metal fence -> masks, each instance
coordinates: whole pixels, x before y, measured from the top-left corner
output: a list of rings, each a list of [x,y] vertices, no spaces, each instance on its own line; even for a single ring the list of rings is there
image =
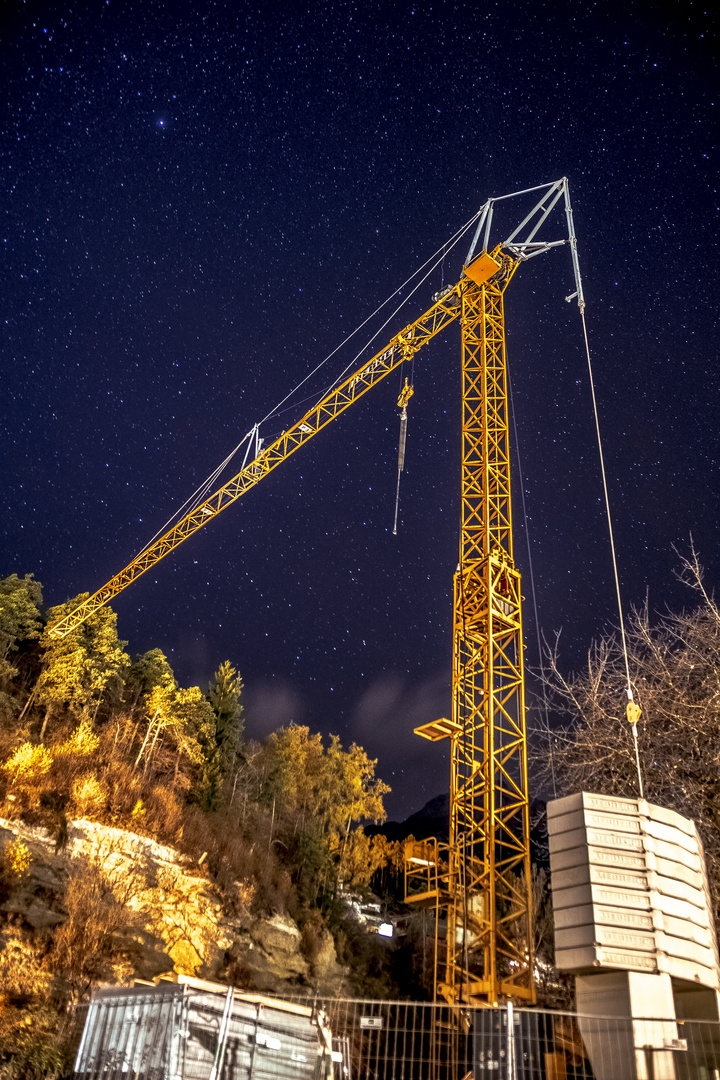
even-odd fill
[[[342,1039],[344,1050],[341,1063],[335,1063],[335,1080],[577,1080],[720,1080],[720,1022],[689,1021],[587,1016],[576,1013],[512,1007],[474,1010],[422,1003],[323,998],[315,1003],[326,1015],[335,1048]]]
[[[281,1001],[233,992],[202,992],[167,983],[157,988],[99,992],[90,1007],[76,1063],[77,1080],[308,1080],[720,1080],[720,1023],[707,1021],[647,1020],[601,1017],[536,1009],[501,1008],[474,1010],[424,1003],[343,999]]]
[[[165,983],[157,987],[100,991],[91,1001],[75,1063],[75,1077],[79,1080],[265,1080],[330,1080],[333,1066],[330,1038],[321,1013],[311,1007],[239,994],[229,987],[222,993],[192,990],[183,985]]]

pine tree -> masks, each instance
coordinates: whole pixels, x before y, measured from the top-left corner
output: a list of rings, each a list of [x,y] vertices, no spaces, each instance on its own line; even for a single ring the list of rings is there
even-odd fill
[[[215,718],[214,745],[207,761],[207,786],[205,795],[208,808],[216,808],[219,803],[223,784],[231,774],[235,765],[245,725],[244,709],[241,703],[242,681],[236,670],[229,661],[225,661],[218,668],[209,687],[207,696]]]
[[[8,659],[9,653],[17,650],[19,641],[38,638],[41,621],[38,608],[42,601],[42,586],[33,579],[33,575],[27,575],[22,580],[17,574],[13,574],[0,581],[0,685],[7,682],[17,674],[17,670]]]
[[[0,581],[0,718],[12,722],[20,711],[20,688],[17,682],[18,668],[8,657],[17,650],[20,642],[38,638],[41,622],[39,607],[42,601],[42,591],[40,583],[33,580],[33,575],[26,575],[24,580],[13,574]],[[26,701],[26,708],[31,703],[32,695]]]

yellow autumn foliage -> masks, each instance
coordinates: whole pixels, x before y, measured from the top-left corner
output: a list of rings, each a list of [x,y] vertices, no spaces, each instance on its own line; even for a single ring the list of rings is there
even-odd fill
[[[52,756],[45,747],[26,742],[17,748],[11,757],[0,767],[9,774],[11,783],[24,782],[40,777],[49,771],[53,761]]]
[[[96,751],[100,742],[99,738],[92,729],[89,721],[84,720],[72,733],[68,739],[59,746],[53,748],[57,756],[75,755],[89,755]]]
[[[29,868],[30,864],[30,853],[26,844],[21,839],[17,838],[7,844],[3,852],[1,861],[3,875],[6,879],[10,878],[15,879],[22,877]]]
[[[87,773],[75,779],[72,789],[72,799],[79,813],[84,815],[91,811],[98,810],[103,804],[105,800],[105,794],[95,774]]]

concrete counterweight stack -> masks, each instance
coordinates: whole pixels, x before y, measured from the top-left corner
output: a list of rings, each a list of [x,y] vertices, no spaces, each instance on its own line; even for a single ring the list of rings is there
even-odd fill
[[[557,969],[575,973],[579,1025],[591,1058],[603,1063],[596,1080],[621,1080],[653,1076],[655,1080],[676,1080],[675,1055],[681,1047],[676,1020],[691,1019],[719,1020],[720,970],[703,849],[695,824],[673,811],[640,800],[582,793],[548,803],[548,821]],[[590,1018],[594,1015],[624,1017],[632,1021],[637,1061],[608,1060],[607,1047],[592,1053],[600,1033]]]

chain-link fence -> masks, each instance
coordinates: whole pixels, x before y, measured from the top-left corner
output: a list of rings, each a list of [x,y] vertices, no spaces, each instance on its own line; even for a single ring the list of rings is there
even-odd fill
[[[317,1080],[720,1080],[720,1024],[716,1022],[596,1017],[573,1013],[522,1008],[468,1009],[426,1003],[341,999],[284,1001],[232,991],[218,992],[165,983],[160,986],[98,992],[90,1006],[76,1063],[77,1080]]]

